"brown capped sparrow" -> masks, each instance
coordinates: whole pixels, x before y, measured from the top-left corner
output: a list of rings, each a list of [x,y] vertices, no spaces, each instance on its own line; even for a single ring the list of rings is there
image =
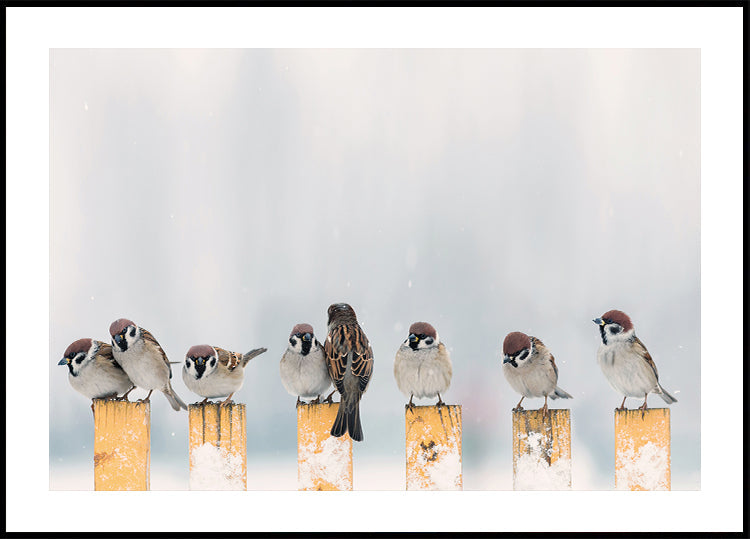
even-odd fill
[[[316,404],[320,403],[320,397],[331,387],[331,380],[328,370],[323,347],[315,337],[312,326],[308,324],[296,324],[292,330],[289,339],[287,348],[280,361],[280,373],[282,384],[290,395],[297,396],[297,405],[301,404],[301,398],[311,399],[315,397],[312,402]],[[333,393],[329,397],[329,402]]]
[[[266,348],[255,349],[245,354],[227,351],[221,348],[204,344],[193,346],[188,350],[182,370],[182,378],[188,389],[205,398],[200,404],[205,404],[209,398],[227,397],[221,405],[229,404],[234,393],[242,387],[244,379],[244,368],[251,359],[265,352]]]
[[[452,374],[452,365],[450,357],[446,348],[440,340],[437,332],[433,326],[425,322],[418,322],[410,325],[408,338],[401,344],[396,354],[394,364],[394,374],[399,390],[410,398],[407,408],[414,409],[413,398],[438,398],[437,406],[445,405],[439,393],[446,391],[450,385]]]
[[[540,409],[544,418],[548,412],[547,398],[555,399],[560,398],[574,398],[557,386],[558,376],[558,370],[553,356],[544,344],[538,338],[519,332],[511,332],[505,338],[503,344],[503,364],[502,368],[504,376],[514,390],[523,396],[513,411],[523,410],[521,403],[525,397],[545,397],[544,406]]]
[[[133,322],[127,319],[121,318],[112,323],[110,327],[110,334],[112,338],[112,347],[115,359],[122,367],[136,386],[145,389],[149,390],[147,397],[141,401],[148,402],[154,389],[162,391],[174,410],[187,409],[187,406],[172,389],[170,380],[172,376],[170,364],[164,351],[150,332],[144,328],[140,328]]]
[[[101,398],[110,399],[117,398],[120,393],[124,393],[122,397],[127,399],[127,395],[135,386],[120,365],[115,361],[111,346],[103,342],[87,338],[76,340],[65,349],[64,358],[59,361],[57,365],[67,365],[69,370],[68,377],[71,387],[91,400]]]
[[[644,403],[639,408],[644,416],[647,408],[647,393],[657,393],[668,405],[678,401],[659,384],[657,367],[645,346],[635,334],[632,322],[628,315],[618,310],[610,310],[592,321],[599,326],[602,342],[597,353],[597,360],[611,387],[625,396],[618,410],[625,410],[625,401],[627,397],[644,397]]]
[[[348,432],[354,441],[363,441],[363,435],[359,411],[359,402],[369,383],[373,368],[373,352],[368,340],[357,321],[356,315],[352,307],[345,303],[331,304],[328,310],[328,334],[324,347],[329,372],[336,389],[341,395],[341,402],[331,432],[332,436],[339,437]]]

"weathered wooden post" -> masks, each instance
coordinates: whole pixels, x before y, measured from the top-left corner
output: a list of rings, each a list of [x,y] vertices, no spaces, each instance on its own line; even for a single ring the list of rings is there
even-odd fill
[[[338,438],[331,436],[330,431],[338,411],[339,403],[323,403],[319,404],[301,404],[297,406],[298,462],[298,490],[353,490],[353,481],[352,441],[348,433]]]
[[[424,406],[415,406],[410,409],[407,404],[405,416],[406,490],[462,490],[462,414],[460,405]]]
[[[245,405],[232,403],[225,405],[210,403],[189,405],[190,481],[190,490],[246,490],[247,463],[246,440],[246,416]]]
[[[150,403],[93,399],[95,428],[94,439],[94,488],[98,491],[139,490],[150,490]]]
[[[513,490],[566,490],[571,488],[571,456],[570,413],[569,409],[549,409],[547,417],[543,419],[541,410],[525,410],[513,412]]]
[[[646,410],[644,415],[640,409],[615,411],[615,488],[622,490],[671,490],[670,453],[670,408],[654,408]]]

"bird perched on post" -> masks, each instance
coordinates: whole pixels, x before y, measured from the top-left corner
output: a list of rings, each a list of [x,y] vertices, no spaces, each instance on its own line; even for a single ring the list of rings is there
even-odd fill
[[[624,410],[626,397],[644,397],[644,403],[640,408],[643,416],[647,407],[647,393],[657,393],[668,405],[678,401],[659,384],[657,367],[645,346],[635,334],[632,322],[628,315],[618,310],[610,310],[592,321],[599,326],[601,341],[597,354],[597,360],[611,387],[625,396],[618,410]]]
[[[320,398],[332,385],[323,347],[315,337],[313,328],[310,324],[302,323],[294,326],[289,337],[287,348],[280,361],[280,374],[282,383],[287,392],[293,396],[297,396],[297,405],[301,404],[301,398],[311,399],[316,398],[312,402],[316,404],[320,403]],[[329,402],[333,392],[328,397]]]
[[[138,326],[128,319],[120,318],[112,323],[110,327],[110,334],[112,338],[112,347],[115,360],[119,363],[135,385],[141,388],[149,390],[147,397],[141,401],[148,402],[154,389],[162,391],[174,410],[187,409],[186,405],[173,390],[170,381],[172,374],[170,363],[163,349],[149,331]]]
[[[71,387],[91,400],[99,398],[112,399],[118,398],[119,393],[124,393],[121,398],[127,399],[127,395],[135,386],[120,365],[115,361],[111,346],[103,342],[87,338],[77,340],[68,346],[58,365],[67,365],[69,370],[68,377]]]
[[[413,398],[438,398],[437,406],[445,405],[439,393],[446,391],[450,385],[452,374],[452,363],[447,350],[440,340],[437,332],[433,326],[425,322],[416,322],[410,326],[408,337],[400,346],[396,354],[394,364],[394,376],[400,391],[410,398],[407,406],[410,410],[414,407]]]
[[[514,390],[523,396],[513,411],[523,410],[521,403],[525,397],[545,397],[544,405],[541,409],[544,418],[548,412],[547,398],[555,399],[560,398],[574,398],[557,386],[558,376],[558,370],[553,356],[544,344],[536,337],[527,335],[521,332],[512,332],[506,335],[503,344],[503,373],[506,379]]]
[[[341,395],[341,402],[331,432],[332,436],[339,437],[348,432],[354,441],[363,441],[363,435],[359,411],[359,402],[371,378],[373,367],[373,352],[368,340],[357,321],[356,315],[351,306],[345,303],[336,303],[328,307],[328,334],[324,347],[329,373],[336,389]]]
[[[250,360],[266,351],[266,348],[258,348],[244,354],[228,351],[221,348],[205,344],[193,346],[188,350],[182,370],[182,378],[188,389],[205,398],[200,404],[205,404],[209,398],[217,398],[226,397],[222,405],[229,404],[234,393],[242,387],[244,380],[244,369]]]

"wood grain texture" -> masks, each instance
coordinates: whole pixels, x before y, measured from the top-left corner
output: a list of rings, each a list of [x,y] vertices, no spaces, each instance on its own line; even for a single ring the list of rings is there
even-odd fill
[[[622,490],[671,490],[671,441],[670,408],[651,408],[642,413],[641,409],[627,410],[615,410],[615,488]]]
[[[94,403],[94,487],[96,491],[149,490],[150,486],[150,402],[108,401],[95,398]]]
[[[219,403],[189,404],[190,486],[190,490],[247,490],[247,452],[246,429],[246,411],[245,404],[230,403],[224,406]]]
[[[353,481],[352,440],[348,433],[338,438],[331,436],[330,431],[339,407],[339,403],[323,403],[319,404],[301,404],[297,406],[298,468],[298,490],[353,490]]]
[[[416,406],[411,409],[406,408],[405,415],[406,490],[462,490],[462,410],[460,405],[446,405],[438,407],[439,406]]]
[[[547,417],[543,418],[541,410],[528,410],[514,411],[512,416],[513,434],[513,490],[565,490],[571,488],[571,446],[570,409],[549,409]]]

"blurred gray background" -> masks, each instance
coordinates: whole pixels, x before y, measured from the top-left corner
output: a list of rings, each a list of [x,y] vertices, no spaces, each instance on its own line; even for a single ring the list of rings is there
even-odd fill
[[[93,423],[88,401],[69,386],[65,369],[56,365],[68,344],[82,336],[107,341],[109,323],[124,316],[153,332],[172,361],[180,361],[191,344],[207,343],[242,352],[263,345],[269,350],[247,365],[245,385],[234,400],[248,404],[248,489],[296,488],[296,401],[282,387],[277,368],[293,324],[309,321],[323,340],[328,304],[343,301],[352,304],[376,354],[374,375],[361,407],[365,441],[354,446],[355,488],[403,489],[404,403],[392,375],[393,357],[413,321],[431,321],[451,351],[455,374],[445,402],[463,405],[464,489],[511,489],[511,409],[519,399],[501,375],[500,346],[505,334],[516,329],[537,336],[554,352],[560,371],[559,385],[576,397],[552,406],[572,408],[574,488],[614,488],[613,411],[622,399],[606,382],[595,360],[600,335],[591,320],[613,307],[626,311],[658,365],[661,383],[680,400],[672,406],[672,488],[700,489],[700,53],[698,49],[577,50],[555,49],[249,49],[243,50],[53,49],[50,53],[51,157],[50,488],[94,488],[79,478],[92,468]],[[188,488],[187,413],[175,413],[161,394],[152,395],[152,474],[169,474],[165,488]],[[187,403],[200,399],[185,388],[177,364],[172,385]],[[527,409],[542,406],[542,399],[526,399]],[[270,469],[277,480],[259,478]],[[650,406],[665,406],[656,395]]]

